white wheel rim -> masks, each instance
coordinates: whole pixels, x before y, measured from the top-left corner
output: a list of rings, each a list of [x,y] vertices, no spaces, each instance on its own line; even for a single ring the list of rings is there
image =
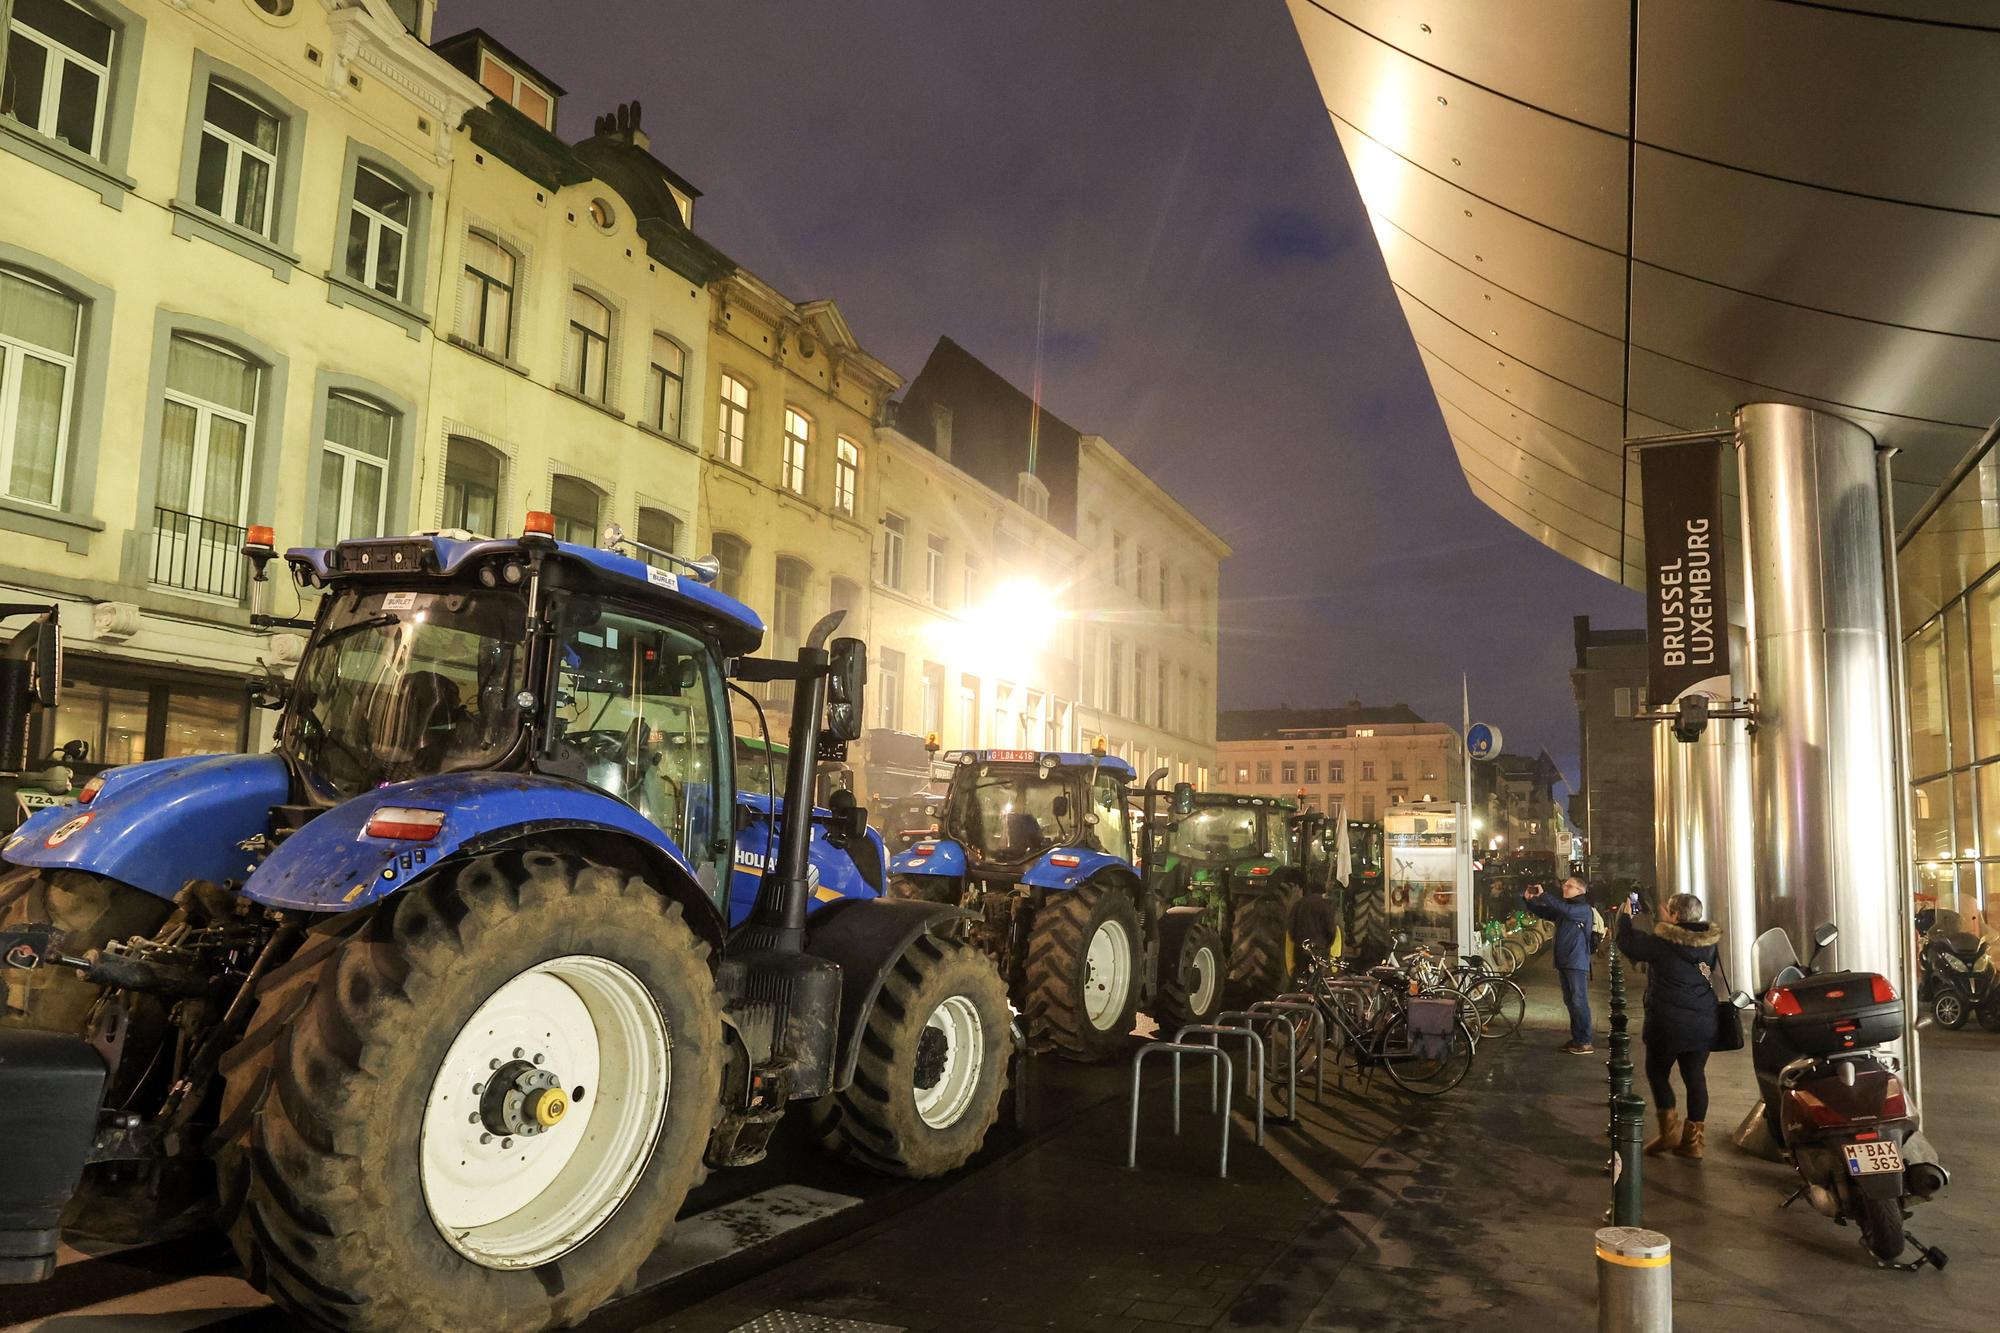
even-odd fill
[[[1093,934],[1087,947],[1084,987],[1084,1008],[1086,1017],[1093,1027],[1101,1031],[1108,1030],[1122,1019],[1130,985],[1132,966],[1132,944],[1124,926],[1118,921],[1108,920],[1101,923]]]
[[[1219,970],[1213,948],[1203,944],[1197,951],[1192,961],[1193,983],[1190,989],[1190,1007],[1195,1014],[1206,1013],[1215,995]]]
[[[586,1241],[629,1195],[656,1146],[669,1098],[671,1033],[646,986],[629,970],[602,957],[571,955],[543,962],[506,982],[467,1020],[450,1047],[429,1090],[422,1125],[419,1180],[433,1221],[453,1249],[484,1268],[531,1268],[559,1257]],[[569,1106],[558,1121],[539,1132],[503,1136],[480,1114],[487,1081],[519,1059],[555,1074]]]
[[[984,1067],[983,1022],[973,1001],[962,995],[952,995],[943,1000],[927,1019],[923,1033],[939,1032],[943,1041],[943,1064],[933,1084],[915,1089],[915,1103],[920,1118],[932,1129],[947,1129],[960,1119],[972,1101]]]

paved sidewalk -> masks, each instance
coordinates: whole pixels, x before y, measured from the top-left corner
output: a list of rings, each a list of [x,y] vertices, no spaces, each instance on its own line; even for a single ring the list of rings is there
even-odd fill
[[[1578,1330],[1596,1326],[1592,1234],[1607,1203],[1604,1058],[1560,1054],[1561,1014],[1552,979],[1542,965],[1530,971],[1531,1013],[1521,1039],[1483,1047],[1472,1077],[1452,1095],[1426,1103],[1377,1087],[1374,1100],[1330,1092],[1324,1109],[1305,1103],[1300,1127],[1272,1128],[1262,1150],[1241,1133],[1232,1146],[1231,1180],[1215,1179],[1215,1120],[1191,1091],[1183,1138],[1167,1134],[1164,1088],[1150,1092],[1142,1123],[1141,1172],[1125,1172],[1123,1094],[913,1209],[672,1316],[637,1327],[723,1333],[777,1309],[913,1331],[1147,1333],[1198,1328],[1261,1330]],[[2000,1279],[2000,1232],[1986,1218],[2000,1170],[1987,1122],[2000,1039],[1942,1033],[1928,1045],[1932,1135],[1955,1177],[1950,1197],[1918,1211],[1917,1232],[1953,1255],[1946,1273],[1876,1271],[1848,1229],[1798,1206],[1780,1213],[1788,1172],[1737,1153],[1727,1135],[1752,1098],[1747,1054],[1715,1057],[1711,1152],[1705,1164],[1648,1159],[1646,1221],[1674,1237],[1677,1322],[1684,1329],[1879,1333],[1884,1327],[1962,1329],[1987,1323]]]

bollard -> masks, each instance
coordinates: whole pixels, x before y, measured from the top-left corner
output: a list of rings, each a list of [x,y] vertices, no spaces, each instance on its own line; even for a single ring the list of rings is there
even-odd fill
[[[1624,961],[1621,953],[1614,944],[1609,953],[1610,1004],[1607,1074],[1610,1088],[1607,1135],[1614,1143],[1614,1157],[1607,1165],[1615,1179],[1617,1172],[1615,1157],[1616,1129],[1616,1111],[1618,1098],[1632,1094],[1634,1069],[1631,1062]]]
[[[1612,1226],[1595,1232],[1595,1249],[1598,1280],[1598,1333],[1671,1333],[1672,1320],[1671,1250],[1669,1237],[1661,1233],[1631,1226]]]
[[[1612,1175],[1612,1221],[1616,1226],[1637,1227],[1641,1225],[1642,1197],[1642,1174],[1645,1104],[1642,1098],[1626,1093],[1614,1100],[1614,1159]]]

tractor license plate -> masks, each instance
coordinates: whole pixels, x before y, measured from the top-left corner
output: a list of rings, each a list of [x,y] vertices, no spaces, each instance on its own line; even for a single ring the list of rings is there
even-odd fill
[[[1878,1141],[1844,1145],[1847,1167],[1851,1175],[1858,1176],[1901,1171],[1905,1168],[1898,1149],[1894,1143]]]

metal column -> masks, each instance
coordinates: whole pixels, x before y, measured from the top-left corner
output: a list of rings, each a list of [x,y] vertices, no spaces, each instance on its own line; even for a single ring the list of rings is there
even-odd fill
[[[1898,788],[1891,661],[1893,647],[1882,536],[1883,508],[1874,440],[1864,429],[1843,419],[1794,405],[1759,403],[1737,409],[1747,563],[1751,584],[1758,729],[1751,747],[1756,836],[1754,892],[1757,930],[1783,927],[1803,954],[1816,925],[1831,920],[1842,931],[1836,957],[1839,966],[1899,975],[1899,935],[1906,914],[1898,823],[1904,795]]]

